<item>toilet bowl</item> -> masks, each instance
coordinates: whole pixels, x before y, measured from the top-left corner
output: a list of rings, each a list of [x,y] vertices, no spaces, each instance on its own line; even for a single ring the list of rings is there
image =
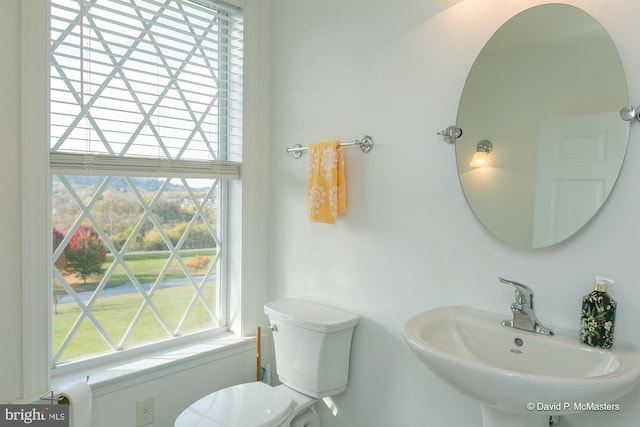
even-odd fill
[[[314,405],[320,398],[332,396],[347,390],[350,350],[353,331],[359,320],[357,315],[329,307],[301,300],[284,299],[265,304],[265,313],[270,320],[273,337],[277,372],[281,385],[273,387],[261,382],[241,384],[223,389],[205,396],[185,409],[174,422],[176,427],[320,427],[320,421]]]
[[[175,427],[297,427],[320,427],[320,422],[314,406],[318,399],[307,396],[290,389],[283,385],[273,387],[261,382],[254,382],[229,387],[203,397],[184,410],[176,420]]]

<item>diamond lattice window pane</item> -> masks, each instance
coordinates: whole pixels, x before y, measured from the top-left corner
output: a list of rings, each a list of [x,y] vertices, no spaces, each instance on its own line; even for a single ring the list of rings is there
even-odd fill
[[[151,178],[137,178],[57,176],[55,183],[59,195],[56,205],[54,244],[57,255],[54,295],[57,299],[53,325],[60,362],[107,351],[105,347],[115,350],[164,339],[180,334],[213,327],[219,324],[215,315],[218,264],[220,257],[220,242],[217,236],[217,180],[175,180]],[[84,246],[97,245],[102,251],[102,259],[93,259],[87,254],[73,265],[74,255],[72,251],[75,235],[82,232],[86,237]],[[77,310],[77,301],[82,301],[86,311],[92,314],[91,320],[85,317],[73,328],[82,310]],[[65,340],[61,337],[69,331],[71,335]]]
[[[72,339],[75,344],[63,346],[61,336],[54,329],[53,342],[54,355],[58,355],[56,361],[60,363],[87,357],[88,353],[93,356],[110,352],[111,348],[104,338],[92,323],[85,317],[79,325],[78,329],[74,331]],[[63,310],[63,315],[68,313]]]
[[[171,334],[165,328],[160,319],[156,316],[151,307],[147,306],[140,312],[140,316],[136,318],[137,322],[134,324],[130,334],[126,337],[122,347],[130,347],[145,344],[170,338]]]
[[[92,356],[222,325],[218,311],[221,270],[226,263],[221,219],[223,179],[238,179],[239,168],[228,165],[241,159],[242,39],[242,16],[239,10],[214,0],[138,0],[129,3],[118,0],[51,0],[51,138],[53,251],[54,343],[53,364]]]

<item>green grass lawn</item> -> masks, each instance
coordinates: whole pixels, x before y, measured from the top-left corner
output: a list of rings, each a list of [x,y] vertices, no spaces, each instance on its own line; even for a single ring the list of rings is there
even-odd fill
[[[91,311],[97,320],[115,344],[119,344],[144,301],[137,292],[123,295],[96,299]],[[157,290],[153,297],[153,303],[171,331],[175,331],[195,293],[190,284],[171,288]],[[58,363],[112,351],[110,347],[88,318],[84,318],[78,330],[66,348]],[[171,337],[170,332],[166,331],[148,305],[123,346],[130,347]],[[53,350],[55,354],[81,313],[80,308],[74,303],[57,305],[57,314],[53,314]],[[167,258],[156,258],[130,260],[126,263],[141,283],[154,281]],[[215,326],[215,321],[199,299],[181,327],[180,334]],[[205,298],[215,307],[215,280],[209,280],[204,289]],[[110,280],[108,285],[125,283],[131,281],[121,268]],[[165,276],[165,279],[180,278],[185,275],[175,261]],[[87,285],[95,289],[98,279]],[[184,262],[190,261],[188,256]]]
[[[169,257],[167,253],[152,253],[150,254],[137,254],[130,256],[125,256],[125,260],[128,267],[136,277],[140,283],[154,282]],[[114,287],[131,281],[129,277],[122,267],[118,266],[112,274],[106,287]],[[202,255],[207,256],[213,261],[216,254],[215,249],[207,249],[209,250],[190,251],[185,254],[181,252],[181,257],[185,264],[194,259],[196,255]],[[166,280],[185,277],[184,272],[176,260],[173,260],[166,272],[164,278]],[[101,277],[90,277],[87,281],[86,285],[82,284],[79,279],[75,280],[74,288],[76,292],[95,289],[99,283]],[[112,263],[112,259],[108,259],[102,267],[106,273]],[[141,255],[146,255],[146,258],[142,258]],[[192,270],[190,274],[195,274]]]

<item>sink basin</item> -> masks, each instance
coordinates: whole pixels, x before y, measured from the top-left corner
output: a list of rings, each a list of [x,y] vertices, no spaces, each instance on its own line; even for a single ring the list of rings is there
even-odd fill
[[[630,344],[617,340],[611,350],[590,347],[578,342],[578,333],[564,333],[559,331],[553,336],[543,335],[503,326],[500,322],[507,317],[459,306],[438,308],[415,315],[404,324],[403,333],[406,342],[418,357],[448,384],[464,394],[477,400],[482,404],[484,425],[537,426],[548,426],[549,416],[570,414],[589,409],[589,405],[603,405],[618,399],[635,387],[640,380],[640,349]]]

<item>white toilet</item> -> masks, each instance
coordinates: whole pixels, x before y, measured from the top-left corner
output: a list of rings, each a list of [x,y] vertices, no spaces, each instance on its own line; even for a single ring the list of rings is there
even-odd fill
[[[259,382],[236,385],[210,394],[202,398],[183,411],[176,420],[174,427],[317,427],[321,424],[313,405],[321,398],[335,395],[347,389],[351,342],[353,331],[359,319],[357,315],[322,305],[296,299],[283,299],[266,304],[264,308],[272,327],[278,378],[283,384],[275,387]]]

